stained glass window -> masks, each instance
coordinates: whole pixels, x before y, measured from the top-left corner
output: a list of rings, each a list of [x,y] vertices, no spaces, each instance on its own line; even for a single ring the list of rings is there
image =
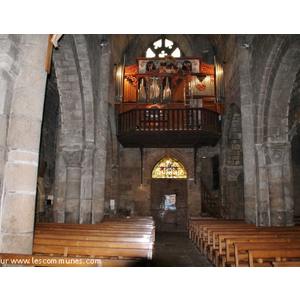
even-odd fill
[[[148,58],[159,57],[163,58],[170,55],[174,57],[181,57],[181,52],[179,48],[176,43],[170,40],[165,38],[162,38],[152,43],[148,49],[146,51],[146,57]]]
[[[152,178],[187,178],[187,174],[185,169],[181,163],[175,159],[168,156],[162,159],[157,163],[152,172]]]

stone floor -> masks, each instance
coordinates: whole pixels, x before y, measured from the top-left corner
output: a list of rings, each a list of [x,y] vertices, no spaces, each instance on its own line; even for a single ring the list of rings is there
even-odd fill
[[[153,267],[213,267],[213,265],[208,261],[206,257],[202,255],[194,244],[189,240],[187,232],[156,232],[155,247],[155,252],[153,260]]]

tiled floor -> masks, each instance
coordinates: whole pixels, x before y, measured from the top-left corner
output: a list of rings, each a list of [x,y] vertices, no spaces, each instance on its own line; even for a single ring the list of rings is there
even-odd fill
[[[202,255],[194,244],[189,240],[187,232],[156,232],[155,247],[155,252],[153,262],[153,267],[213,267],[213,265],[208,261],[206,257]]]

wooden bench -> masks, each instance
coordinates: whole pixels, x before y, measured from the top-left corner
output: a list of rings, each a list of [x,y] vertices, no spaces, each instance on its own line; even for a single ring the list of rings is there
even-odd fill
[[[283,242],[287,243],[294,242],[300,242],[300,238],[294,237],[296,238],[290,237],[280,237],[272,235],[271,236],[267,235],[267,236],[242,237],[228,238],[225,239],[225,255],[223,254],[222,253],[219,257],[218,266],[221,267],[234,267],[236,266],[235,251],[234,244],[241,243],[260,243],[264,242],[269,243],[274,242],[278,242],[282,243]]]
[[[118,248],[106,247],[100,248],[102,247],[93,247],[73,246],[49,245],[33,244],[33,253],[36,254],[59,255],[69,256],[101,258],[108,258],[113,259],[111,258],[121,259],[128,258],[141,259],[151,261],[152,259],[152,249],[145,249],[120,247]]]
[[[58,239],[64,239],[82,241],[102,241],[106,242],[110,241],[127,242],[136,242],[134,243],[142,242],[140,243],[146,242],[150,242],[154,243],[154,242],[150,235],[146,236],[147,235],[129,237],[125,235],[121,236],[115,236],[111,235],[109,236],[103,235],[105,236],[97,235],[84,235],[83,233],[79,234],[75,234],[67,235],[60,233],[61,234],[47,233],[35,233],[34,238]]]
[[[190,217],[188,221],[188,226],[189,238],[192,242],[194,239],[195,234],[196,230],[195,227],[198,222],[201,222],[209,220],[216,220],[216,218],[210,217],[203,217],[197,216],[195,217]]]
[[[285,262],[272,262],[272,266],[275,267],[300,267],[300,262],[298,261],[287,261]]]
[[[102,223],[94,224],[79,224],[57,223],[35,223],[35,231],[33,249],[33,254],[54,255],[62,255],[70,257],[86,257],[101,258],[103,266],[126,266],[149,265],[153,257],[154,252],[155,234],[155,227],[154,223],[151,219],[143,220],[137,218],[132,220],[124,219],[112,221],[108,220]]]
[[[214,250],[215,261],[216,261],[218,266],[224,266],[226,262],[225,257],[227,260],[226,251],[227,251],[226,246],[226,239],[239,238],[249,238],[247,239],[260,238],[300,238],[300,233],[296,231],[297,232],[289,231],[285,232],[268,231],[254,230],[252,233],[251,231],[241,232],[223,233],[219,234],[218,239],[219,239],[217,251]]]
[[[249,266],[252,267],[272,267],[272,262],[275,261],[300,261],[300,249],[264,249],[260,250],[248,250],[249,260]]]
[[[213,261],[217,263],[215,264],[219,266],[224,266],[227,259],[226,253],[227,251],[226,244],[226,240],[228,239],[241,237],[239,238],[251,238],[251,239],[255,238],[259,238],[261,237],[266,239],[267,238],[300,238],[300,235],[292,232],[282,232],[280,233],[272,232],[265,231],[267,232],[255,232],[248,231],[246,232],[240,232],[224,233],[220,233],[218,238],[219,240],[218,244],[213,248]],[[233,244],[231,247],[233,248]]]
[[[191,221],[190,224],[192,224],[191,227],[191,234],[190,232],[191,237],[191,241],[195,244],[197,244],[197,243],[196,239],[199,234],[199,227],[200,225],[209,224],[213,224],[222,222],[223,223],[227,223],[228,221],[221,219],[212,218],[208,217],[210,218],[205,218],[202,220]]]
[[[0,268],[3,265],[7,265],[14,266],[19,265],[37,267],[101,267],[102,263],[100,259],[82,258],[75,258],[56,256],[36,255],[24,254],[0,253]]]
[[[153,251],[153,242],[129,242],[125,241],[121,242],[112,240],[113,241],[84,241],[80,240],[60,239],[56,239],[50,238],[52,239],[44,238],[36,238],[35,236],[34,241],[34,245],[54,245],[63,246],[70,247],[68,246],[75,247],[83,247],[104,248],[108,248],[135,249],[142,249],[151,250],[152,253]]]
[[[292,233],[286,232],[282,232],[278,233],[274,232],[259,232],[257,233],[249,233],[239,234],[235,233],[231,234],[219,235],[219,242],[221,246],[219,246],[218,265],[221,266],[225,266],[227,259],[227,255],[226,240],[235,238],[252,239],[250,240],[257,239],[274,240],[274,241],[282,239],[291,240],[299,240],[300,237],[299,234]],[[235,250],[233,249],[234,245],[228,245],[231,247],[231,250],[229,250],[229,253]]]
[[[207,256],[209,260],[213,262],[218,250],[219,240],[218,238],[219,234],[223,234],[237,232],[252,232],[256,226],[252,224],[239,224],[238,226],[218,227],[212,227],[207,229],[207,240],[203,241],[203,245],[202,247],[207,249],[203,249],[203,253]]]
[[[216,223],[214,222],[198,224],[198,227],[196,239],[196,244],[201,253],[206,254],[206,246],[208,239],[208,229],[210,228],[214,228],[218,227],[221,228],[225,228],[229,227],[230,228],[244,224],[245,224],[244,221],[236,220],[232,220],[234,221],[220,221]]]
[[[286,249],[299,249],[300,251],[300,243],[294,242],[287,243],[285,242],[269,242],[261,241],[263,242],[241,243],[236,243],[234,244],[235,250],[235,266],[238,267],[249,267],[250,265],[248,258],[249,257],[248,252],[250,250],[265,250]]]

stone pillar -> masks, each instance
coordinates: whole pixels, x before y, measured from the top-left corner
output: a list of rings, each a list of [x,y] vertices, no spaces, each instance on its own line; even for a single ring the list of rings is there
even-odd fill
[[[2,198],[0,252],[32,254],[36,191],[41,124],[42,120],[46,78],[45,63],[48,39],[48,35],[24,35],[20,49],[20,67],[18,76],[16,78],[13,93],[7,133],[7,154],[6,163],[4,169],[5,181],[3,185]]]
[[[81,187],[80,214],[80,218],[79,222],[82,224],[88,224],[92,223],[93,197],[93,160],[95,147],[94,144],[87,144],[83,152],[82,167]]]
[[[99,89],[99,99],[98,104],[96,108],[96,134],[95,139],[96,148],[94,154],[94,169],[93,202],[93,210],[92,223],[102,222],[104,215],[105,186],[106,167],[107,147],[108,119],[109,91],[110,75],[111,54],[110,45],[108,42],[108,45],[102,47],[100,59]]]
[[[81,168],[82,154],[82,150],[63,149],[63,157],[65,161],[66,165],[66,179],[65,202],[65,223],[79,223],[80,201],[81,176]]]
[[[290,159],[290,145],[286,143],[268,143],[265,145],[266,157],[266,161],[268,177],[269,188],[270,210],[270,225],[274,226],[278,226],[293,225],[294,207],[291,192],[292,194],[292,183]]]
[[[257,226],[270,226],[270,219],[269,212],[270,214],[269,200],[268,177],[266,165],[266,161],[265,150],[261,144],[257,144],[256,149],[255,156],[257,168]]]

